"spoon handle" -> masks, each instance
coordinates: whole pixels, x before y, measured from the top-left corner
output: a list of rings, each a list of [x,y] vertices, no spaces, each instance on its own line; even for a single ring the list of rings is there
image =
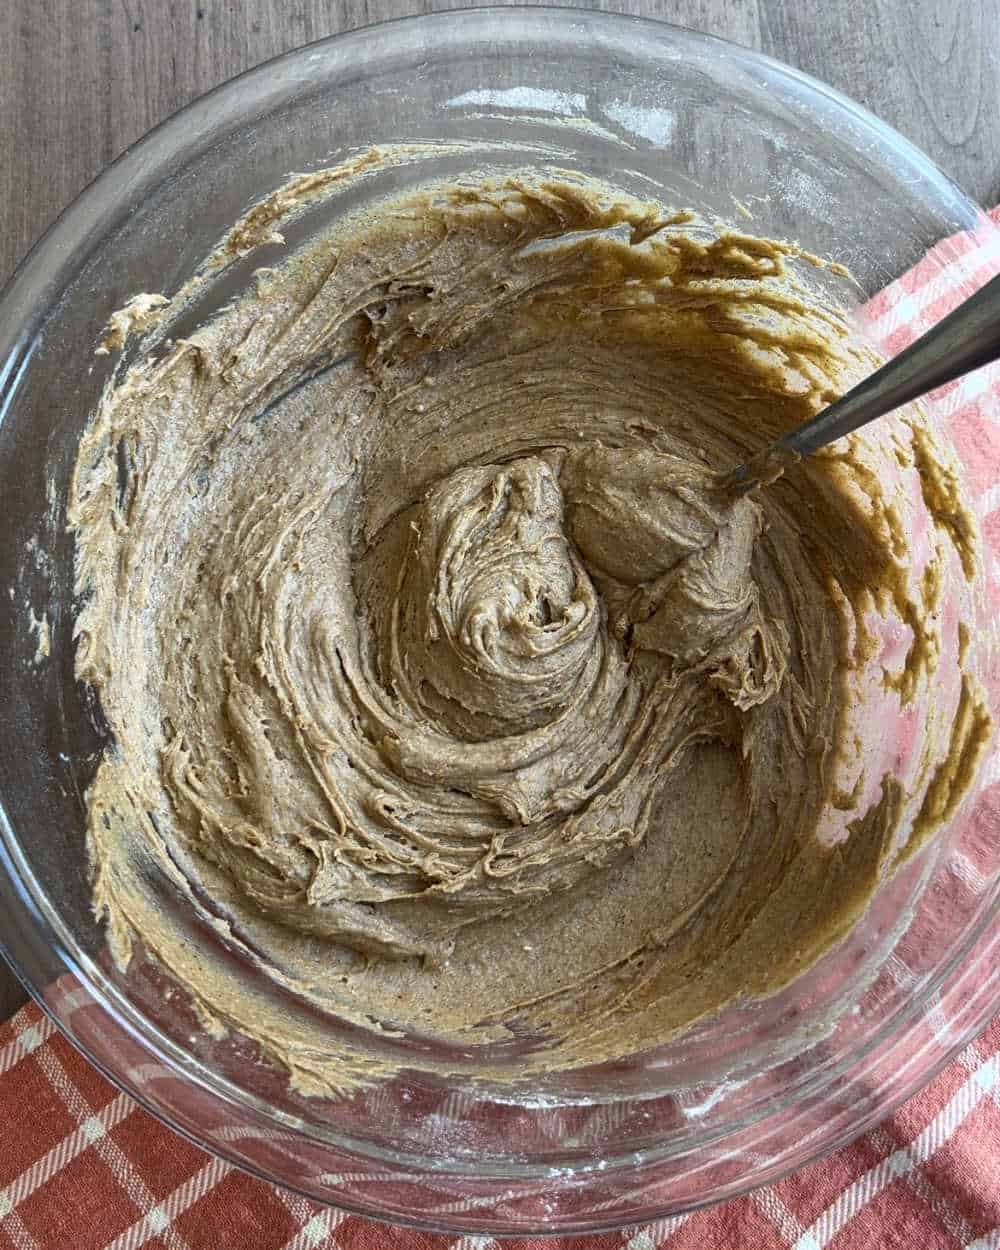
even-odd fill
[[[771,450],[778,455],[804,456],[903,405],[952,380],[1000,358],[1000,278],[999,274],[902,352],[817,415],[778,440]],[[734,480],[746,482],[756,474],[746,464],[735,471]]]

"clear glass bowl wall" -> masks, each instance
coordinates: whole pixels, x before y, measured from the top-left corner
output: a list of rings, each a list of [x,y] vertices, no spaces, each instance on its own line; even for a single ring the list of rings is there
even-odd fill
[[[320,168],[372,145],[420,141],[455,144],[449,153],[383,171],[305,215],[286,232],[293,245],[365,200],[423,181],[489,167],[571,168],[604,178],[636,194],[734,221],[748,205],[754,232],[793,240],[852,269],[860,304],[947,235],[993,230],[979,209],[900,136],[830,89],[773,62],[716,40],[662,25],[586,11],[514,8],[467,11],[390,23],[302,49],[239,78],[190,106],[138,143],[79,198],[24,262],[0,301],[0,586],[0,692],[4,744],[0,754],[0,935],[6,953],[36,997],[100,1068],[175,1128],[260,1175],[340,1206],[434,1227],[470,1231],[583,1231],[672,1214],[773,1179],[855,1135],[931,1075],[986,1018],[1000,997],[994,953],[997,875],[943,914],[930,910],[969,834],[968,813],[885,887],[853,936],[787,991],[764,1003],[734,1007],[680,1040],[630,1062],[549,1079],[528,1092],[482,1088],[461,1072],[447,1082],[412,1070],[348,1100],[301,1098],[237,1037],[210,1039],[164,975],[147,966],[124,975],[112,965],[90,909],[83,837],[86,789],[104,740],[99,710],[73,676],[72,544],[64,525],[64,494],[78,439],[108,373],[92,352],[106,317],[136,291],[176,291],[241,212],[294,174]],[[265,248],[230,268],[191,314],[201,319],[242,287],[252,270],[282,255]],[[51,656],[38,663],[27,605],[51,624]],[[357,1036],[357,1045],[405,1055],[407,1043]],[[853,1006],[830,1025],[831,1003]]]

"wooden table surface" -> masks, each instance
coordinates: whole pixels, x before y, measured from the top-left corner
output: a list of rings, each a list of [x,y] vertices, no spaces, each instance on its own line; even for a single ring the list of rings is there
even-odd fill
[[[149,128],[209,88],[273,55],[339,31],[406,14],[459,6],[451,0],[171,0],[0,0],[0,282],[46,226],[103,167]],[[655,17],[732,39],[800,67],[852,96],[908,136],[976,199],[991,206],[1000,199],[1000,0],[695,0],[614,0],[594,6]],[[13,977],[0,966],[0,1017],[10,1013],[25,997]]]

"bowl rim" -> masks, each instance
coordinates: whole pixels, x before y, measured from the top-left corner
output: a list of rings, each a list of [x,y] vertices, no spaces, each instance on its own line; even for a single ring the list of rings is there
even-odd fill
[[[542,21],[566,28],[582,20],[610,31],[634,31],[681,46],[711,50],[738,67],[765,71],[769,78],[798,87],[846,117],[945,198],[967,210],[980,207],[909,140],[844,94],[796,68],[720,37],[651,18],[574,7],[517,4],[490,5],[403,16],[349,30],[294,48],[253,66],[196,97],[131,143],[70,202],[34,243],[0,290],[0,423],[14,400],[36,336],[57,304],[67,272],[85,264],[95,234],[113,228],[104,210],[108,196],[121,205],[138,185],[151,190],[161,182],[164,156],[191,141],[192,119],[197,119],[199,138],[217,132],[217,122],[209,115],[225,111],[228,123],[238,119],[240,98],[257,104],[266,84],[303,61],[356,47],[361,51],[374,32],[445,29],[470,30],[488,21],[512,28]],[[19,864],[19,844],[0,797],[0,897],[21,909],[20,921],[43,933],[63,966],[107,1014],[174,1076],[197,1084],[212,1097],[288,1128],[290,1119],[214,1073],[192,1071],[190,1056],[94,979],[54,924],[30,884],[32,874]],[[235,1153],[205,1140],[149,1098],[129,1077],[108,1068],[45,998],[45,985],[35,985],[4,932],[0,934],[0,950],[45,1014],[95,1068],[173,1131],[263,1180],[274,1179]],[[822,1143],[809,1155],[758,1179],[738,1181],[721,1195],[729,1198],[790,1173],[848,1143],[924,1085],[976,1034],[997,1007],[995,1002],[983,1010],[929,1065],[907,1079],[877,1111]],[[880,1046],[903,1035],[930,994],[942,987],[1000,913],[999,899],[950,960],[934,972],[920,1001],[909,1003],[831,1071],[831,1077],[871,1055]],[[494,1166],[453,1161],[435,1171],[469,1178],[510,1179],[544,1177],[552,1164]],[[404,1151],[390,1151],[344,1134],[336,1134],[337,1148],[382,1163],[425,1170],[432,1160]],[[789,1105],[784,1101],[691,1141],[699,1145],[724,1137]],[[659,1162],[679,1152],[677,1146],[642,1152],[641,1165]],[[378,1208],[337,1196],[336,1205],[368,1216],[380,1214]],[[702,1201],[663,1207],[664,1214],[690,1210],[722,1200],[714,1194]],[[574,1232],[622,1227],[620,1219],[585,1222]],[[607,1169],[637,1165],[633,1152],[603,1162]],[[440,1230],[442,1223],[392,1216],[393,1222]],[[279,1183],[317,1201],[334,1201],[283,1180]],[[29,313],[8,327],[4,317],[20,307]],[[554,1231],[523,1225],[518,1233]],[[311,1136],[301,1120],[295,1127]],[[468,1224],[448,1226],[465,1232]]]

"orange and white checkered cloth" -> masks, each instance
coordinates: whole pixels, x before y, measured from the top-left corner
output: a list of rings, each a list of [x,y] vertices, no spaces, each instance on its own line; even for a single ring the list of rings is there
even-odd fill
[[[383,1250],[502,1250],[490,1236],[441,1236],[382,1225],[316,1204],[252,1178],[176,1136],[106,1081],[31,1003],[0,1028],[0,1250]],[[852,1145],[771,1186],[710,1209],[619,1232],[572,1239],[573,1250],[856,1250],[868,1247],[934,1250],[1000,1250],[1000,1023],[1000,1017],[919,1093]],[[1000,250],[958,235],[877,296],[863,311],[881,344],[897,352],[950,310],[961,296],[941,266],[943,256],[976,286],[1000,270]],[[1000,366],[951,385],[938,414],[963,452],[984,516],[991,558],[1000,562]],[[1000,755],[993,755],[985,791],[970,814],[980,845],[995,847],[1000,838]],[[975,862],[953,874],[954,890],[987,887]],[[560,1243],[520,1238],[502,1243],[511,1250],[551,1250]],[[1000,961],[1000,932],[988,946]]]

